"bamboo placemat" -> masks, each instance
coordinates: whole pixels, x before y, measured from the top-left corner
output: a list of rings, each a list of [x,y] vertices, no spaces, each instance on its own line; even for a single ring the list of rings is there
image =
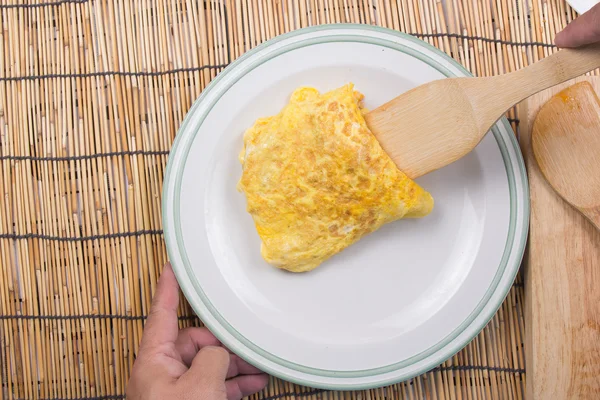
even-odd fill
[[[553,52],[552,37],[576,15],[562,0],[445,0],[243,0],[67,0],[42,1],[0,0],[0,358],[2,384],[1,399],[122,399],[137,349],[156,281],[167,258],[161,234],[160,199],[164,166],[179,123],[207,83],[235,58],[256,45],[280,33],[315,24],[349,22],[380,25],[410,33],[444,50],[480,77],[516,70]],[[372,391],[345,393],[316,390],[274,380],[260,399],[401,399],[522,399],[525,387],[523,285],[520,275],[495,318],[465,349],[444,364],[411,381]],[[200,324],[182,298],[180,310],[181,327]],[[508,113],[514,129],[518,130],[518,112]]]

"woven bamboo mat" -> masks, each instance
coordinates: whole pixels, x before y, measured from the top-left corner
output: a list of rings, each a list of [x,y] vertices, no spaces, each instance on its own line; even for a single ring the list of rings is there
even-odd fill
[[[179,123],[207,83],[235,58],[265,40],[291,30],[315,24],[349,22],[381,25],[410,33],[444,50],[477,75],[484,76],[516,70],[553,52],[552,37],[576,15],[562,0],[445,0],[233,0],[49,0],[0,0],[0,358],[3,399],[124,399],[125,387],[137,350],[156,280],[167,258],[161,234],[160,199],[164,167]],[[405,383],[371,391],[342,393],[314,390],[276,380],[256,399],[386,399],[522,399],[525,387],[523,285],[520,275],[494,320],[463,351],[430,372]],[[200,324],[182,298],[180,312],[181,327]],[[518,130],[518,112],[508,113],[513,127]]]

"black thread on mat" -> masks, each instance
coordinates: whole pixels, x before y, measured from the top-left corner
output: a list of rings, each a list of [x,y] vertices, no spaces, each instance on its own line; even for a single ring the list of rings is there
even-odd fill
[[[282,393],[263,398],[263,400],[275,400],[286,397],[306,397],[315,395],[320,394],[325,392],[325,390],[321,389],[315,389],[310,391],[304,392],[290,392]]]
[[[110,314],[83,314],[81,315],[0,315],[0,320],[20,319],[23,320],[61,320],[98,319],[113,319],[129,321],[145,320],[149,317],[147,315],[137,316],[116,315]],[[194,320],[198,318],[195,316],[178,316],[178,320]]]
[[[108,395],[89,397],[66,398],[42,398],[39,400],[117,400],[124,399],[127,397],[126,396],[122,394],[120,395]],[[19,400],[25,400],[27,399],[21,398],[16,399]]]
[[[38,80],[56,78],[78,78],[101,77],[115,76],[132,77],[154,77],[180,73],[185,72],[198,72],[207,69],[221,69],[226,67],[230,64],[225,64],[205,65],[197,67],[178,68],[170,70],[151,72],[110,71],[70,74],[54,74],[34,75],[15,77],[0,77],[0,81],[13,81]]]
[[[20,4],[0,5],[0,9],[8,9],[21,8],[25,9],[32,8],[39,8],[46,7],[59,6],[65,4],[84,4],[90,1],[88,0],[58,0],[58,1],[43,3],[32,3]]]
[[[476,370],[492,372],[520,373],[523,374],[526,372],[525,369],[519,368],[518,369],[505,367],[480,366],[471,365],[467,365],[463,366],[450,366],[446,367],[442,366],[437,367],[429,371],[430,372],[458,371],[467,371]]]
[[[407,33],[410,35],[421,38],[441,38],[446,37],[466,40],[481,41],[488,43],[500,44],[502,45],[525,46],[535,46],[551,48],[555,48],[555,45],[542,42],[517,42],[504,40],[500,39],[496,39],[488,38],[480,36],[466,35],[450,33]]]
[[[11,239],[15,240],[28,239],[40,239],[53,241],[70,242],[78,242],[103,239],[135,237],[146,235],[162,235],[164,230],[140,230],[138,231],[113,233],[97,235],[76,237],[68,237],[56,236],[32,233],[24,234],[5,234],[7,233],[0,234],[0,239]]]
[[[87,155],[66,156],[58,157],[22,156],[10,155],[0,156],[0,160],[23,161],[74,161],[87,160],[106,157],[119,156],[130,156],[141,155],[146,156],[167,155],[171,152],[167,150],[147,151],[143,150],[137,150],[133,151],[118,151],[114,152],[98,153]]]

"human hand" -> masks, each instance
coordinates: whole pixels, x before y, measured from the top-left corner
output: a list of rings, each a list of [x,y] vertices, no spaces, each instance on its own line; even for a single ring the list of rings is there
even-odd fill
[[[573,21],[563,30],[556,35],[555,39],[555,43],[558,47],[565,48],[571,48],[578,47],[593,43],[600,42],[600,3],[599,3]]]
[[[165,399],[182,400],[206,400],[240,399],[263,389],[268,384],[268,376],[233,354],[230,354],[206,328],[188,328],[178,331],[177,307],[179,299],[178,294],[178,285],[171,266],[167,263],[160,278],[151,309],[143,334],[138,355],[133,367],[126,394],[128,399],[137,400],[161,400]]]

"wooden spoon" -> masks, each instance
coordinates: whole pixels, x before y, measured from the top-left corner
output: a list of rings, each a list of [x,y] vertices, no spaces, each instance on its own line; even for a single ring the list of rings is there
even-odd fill
[[[524,99],[542,90],[561,83],[600,67],[600,43],[582,48],[562,50],[518,71],[500,76],[480,78],[452,78],[435,81],[416,87],[368,113],[365,117],[368,125],[385,150],[400,169],[410,177],[415,178],[450,164],[470,152],[478,144],[493,125],[510,108]]]
[[[532,134],[532,149],[540,169],[545,178],[561,197],[580,211],[600,230],[600,100],[589,82],[581,82],[562,91],[550,99],[540,110],[533,125]]]

